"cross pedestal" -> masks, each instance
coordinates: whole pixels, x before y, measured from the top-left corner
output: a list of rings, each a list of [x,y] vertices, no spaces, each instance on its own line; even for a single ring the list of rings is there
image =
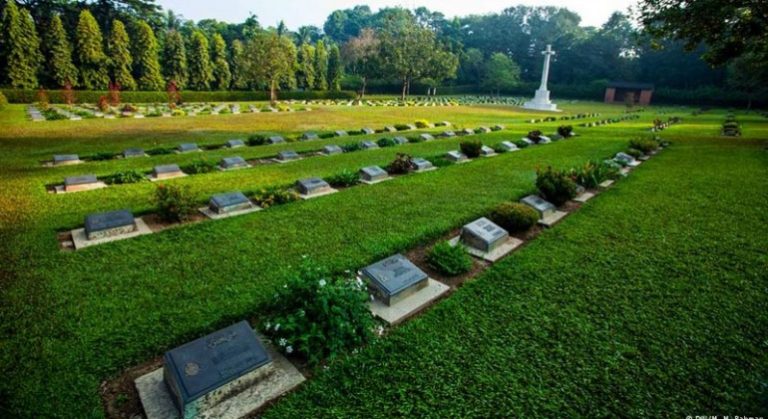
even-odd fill
[[[547,87],[551,57],[557,54],[551,49],[551,45],[547,45],[547,49],[541,53],[545,56],[542,74],[541,84],[539,88],[536,92],[533,100],[525,103],[523,108],[527,109],[540,111],[559,112],[557,105],[551,102],[550,97],[550,92]]]

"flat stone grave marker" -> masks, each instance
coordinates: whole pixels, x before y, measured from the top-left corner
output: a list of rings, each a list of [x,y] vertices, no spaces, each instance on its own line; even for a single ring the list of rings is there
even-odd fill
[[[132,213],[128,210],[118,210],[109,212],[88,215],[85,219],[85,233],[88,240],[97,240],[129,233],[136,231],[136,224]]]
[[[388,306],[394,305],[426,287],[428,282],[428,275],[417,267],[402,255],[398,254],[366,267],[362,271],[362,275],[367,281],[370,289],[374,296]]]
[[[503,141],[500,145],[505,151],[510,152],[518,151],[519,149],[516,144],[513,143],[509,141]]]
[[[362,182],[370,184],[381,182],[390,179],[389,174],[379,166],[370,166],[361,169],[359,173],[362,180]]]
[[[440,135],[445,138],[449,138],[456,137],[456,133],[453,131],[445,131]]]
[[[484,127],[479,127],[478,130],[481,133],[487,133],[485,134],[492,132],[491,128],[483,126]]]
[[[449,151],[445,156],[447,160],[457,163],[461,163],[464,162],[469,161],[466,155],[465,155],[459,151],[453,150],[455,151]]]
[[[440,123],[444,126],[449,127],[453,125],[448,121],[443,121]]]
[[[460,236],[454,238],[449,243],[454,246],[464,244],[467,251],[472,255],[492,263],[497,261],[511,252],[523,243],[521,240],[511,237],[508,232],[486,218],[481,218],[471,223],[463,226]]]
[[[430,134],[425,133],[420,135],[420,138],[425,141],[430,141],[434,140],[434,137]]]
[[[374,142],[372,141],[364,141],[361,143],[361,147],[366,150],[377,149],[380,147]]]
[[[530,195],[522,199],[521,202],[529,206],[538,212],[540,217],[539,224],[549,228],[568,214],[564,212],[557,211],[556,207],[552,204],[538,196],[534,195]]]
[[[498,124],[493,127],[492,126],[492,130],[496,131],[500,131],[505,129],[505,126],[500,124]]]
[[[317,134],[313,132],[307,132],[302,135],[301,139],[305,141],[314,140],[318,140],[319,138],[318,134]]]
[[[489,157],[496,156],[497,154],[493,148],[483,145],[481,148],[481,156],[485,157]]]
[[[436,169],[433,164],[429,161],[423,158],[415,158],[411,160],[413,168],[417,172],[423,172],[432,170]]]
[[[407,144],[409,142],[407,138],[400,136],[396,137],[393,140],[396,144],[401,145]]]
[[[471,129],[467,128],[467,129],[462,130],[458,133],[461,135],[473,135],[476,133]]]
[[[520,139],[529,145],[536,145],[536,143],[532,140],[527,137],[524,137]]]
[[[343,149],[337,145],[325,145],[323,149],[323,153],[328,156],[337,154],[341,154],[343,153]]]
[[[246,168],[251,167],[242,157],[238,156],[230,157],[223,158],[219,165],[222,170],[232,170]]]
[[[385,126],[385,131],[391,133],[397,132],[397,128],[393,126],[387,126],[386,128]]]
[[[366,127],[361,130],[365,135],[371,135],[376,133],[374,129]]]
[[[416,125],[412,124],[406,124],[407,130],[415,130],[417,128]]]
[[[178,146],[178,152],[183,153],[193,152],[200,151],[199,147],[194,143],[183,143]]]
[[[78,155],[74,154],[65,154],[61,155],[53,155],[53,162],[54,166],[60,166],[77,164],[82,163]]]
[[[302,179],[296,182],[296,189],[302,198],[306,199],[326,195],[337,192],[336,190],[332,188],[325,180],[317,177]]]
[[[217,214],[223,214],[252,209],[254,206],[252,202],[241,192],[232,192],[228,193],[214,195],[209,202],[209,208]]]
[[[185,176],[178,165],[174,164],[170,164],[166,165],[161,165],[155,166],[153,170],[152,175],[153,180],[158,180],[169,179],[178,177]]]
[[[75,192],[96,189],[105,186],[103,182],[99,182],[95,175],[84,175],[80,176],[74,176],[65,178],[64,185],[64,192]]]
[[[614,158],[615,161],[622,162],[631,167],[635,167],[641,164],[634,158],[634,157],[623,152],[618,152]]]
[[[300,158],[299,154],[294,151],[290,150],[286,150],[278,153],[277,160],[280,162],[285,162],[294,161],[300,159]]]
[[[272,144],[285,143],[285,139],[281,136],[272,136],[268,138],[267,142],[270,144]]]
[[[163,376],[170,392],[172,401],[183,418],[196,416],[218,402],[226,400],[227,395],[237,392],[237,387],[267,377],[272,371],[270,365],[272,360],[265,347],[247,322],[243,321],[176,348],[166,353],[164,357]]]
[[[146,156],[145,151],[141,148],[130,148],[125,150],[124,149],[123,156],[125,158],[131,158],[144,157]]]
[[[337,130],[339,131],[335,131],[335,135],[338,137],[343,137],[348,136],[348,133],[346,131],[342,130]]]
[[[243,147],[245,147],[245,145],[244,141],[239,139],[234,139],[236,140],[228,140],[227,143],[227,147],[231,149]]]
[[[541,136],[539,142],[539,144],[550,144],[552,141],[549,137],[545,136]]]

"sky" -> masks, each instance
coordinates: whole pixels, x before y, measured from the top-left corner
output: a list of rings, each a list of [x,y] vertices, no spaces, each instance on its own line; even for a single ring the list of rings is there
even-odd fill
[[[294,30],[303,25],[314,25],[322,28],[326,18],[333,10],[350,8],[359,4],[368,4],[374,12],[383,7],[401,6],[412,9],[423,6],[434,11],[439,11],[448,17],[499,12],[506,8],[520,4],[532,6],[554,6],[565,7],[578,13],[582,18],[582,26],[601,26],[615,10],[626,12],[628,7],[635,4],[638,0],[356,0],[283,0],[277,1],[260,0],[156,0],[164,9],[170,9],[188,19],[197,21],[203,19],[210,18],[232,23],[242,22],[252,13],[258,16],[261,26],[274,26],[283,19],[290,29]]]

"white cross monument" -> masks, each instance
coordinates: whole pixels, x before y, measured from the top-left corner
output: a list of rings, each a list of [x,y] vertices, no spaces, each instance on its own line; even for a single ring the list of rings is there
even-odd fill
[[[557,54],[551,49],[551,45],[547,45],[547,49],[541,53],[545,56],[540,88],[536,91],[534,100],[525,103],[523,107],[526,109],[544,111],[559,112],[557,105],[551,102],[550,97],[550,92],[547,87],[551,57]]]

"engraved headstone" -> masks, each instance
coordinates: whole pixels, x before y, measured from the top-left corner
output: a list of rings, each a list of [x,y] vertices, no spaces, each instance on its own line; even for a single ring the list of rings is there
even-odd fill
[[[65,192],[73,192],[80,191],[92,188],[99,181],[95,175],[83,175],[81,176],[77,176],[69,177],[65,178],[64,187]]]
[[[134,218],[132,214],[128,209],[88,215],[85,219],[85,233],[88,240],[102,239],[132,232],[136,230],[136,226]]]
[[[433,164],[429,161],[423,158],[415,158],[411,160],[412,164],[412,165],[416,171],[425,171],[434,168]]]
[[[505,151],[509,152],[518,151],[518,149],[517,145],[509,141],[503,141],[500,145]]]
[[[360,170],[360,174],[361,178],[365,181],[372,182],[380,181],[388,178],[389,174],[379,166],[370,166],[364,168]]]
[[[461,233],[461,240],[464,244],[484,252],[491,252],[504,244],[509,237],[508,232],[486,218],[481,218],[473,222],[464,226]]]
[[[195,152],[200,150],[198,146],[194,143],[183,143],[178,146],[178,151],[181,153]]]
[[[130,148],[125,150],[124,149],[123,156],[124,158],[128,158],[143,157],[146,155],[144,150],[140,148]]]
[[[305,195],[311,195],[324,192],[331,188],[327,182],[320,178],[315,177],[313,178],[302,179],[296,182],[296,188],[300,194]]]
[[[241,157],[237,156],[231,157],[223,158],[220,164],[220,167],[225,170],[229,170],[245,168],[249,167],[248,163]]]
[[[170,392],[172,399],[182,418],[197,417],[198,413],[211,401],[205,399],[212,394],[215,399],[221,398],[216,393],[227,393],[227,387],[234,386],[241,377],[254,375],[253,379],[263,378],[258,373],[263,370],[265,377],[271,369],[271,358],[266,349],[247,322],[243,321],[188,343],[167,352],[164,357],[163,378]]]
[[[397,132],[397,128],[393,126],[387,126],[386,128],[385,126],[385,131],[391,133]]]
[[[407,144],[409,142],[407,138],[400,136],[396,137],[393,140],[396,144],[401,145]]]
[[[429,141],[434,140],[434,137],[430,134],[425,133],[420,135],[420,138],[425,141]]]
[[[455,150],[449,152],[445,154],[446,159],[453,162],[462,162],[468,160],[467,156],[460,152],[461,151],[455,151]]]
[[[278,160],[283,161],[289,161],[296,160],[300,158],[299,154],[294,151],[290,150],[286,150],[278,153]]]
[[[62,155],[53,155],[53,162],[56,166],[76,164],[81,162],[78,155],[74,154],[66,154]]]
[[[241,192],[230,192],[232,193],[217,194],[212,197],[209,202],[209,207],[214,213],[221,214],[230,213],[236,211],[245,210],[253,208],[253,205],[249,199]]]
[[[531,195],[522,199],[521,202],[529,206],[538,212],[541,218],[543,218],[549,215],[553,215],[556,211],[556,207],[554,205],[540,197],[535,195]]]
[[[285,139],[281,136],[272,136],[267,139],[268,144],[272,144],[285,143]]]
[[[366,127],[361,130],[365,135],[371,135],[376,133],[374,129]]]
[[[234,139],[236,140],[228,140],[227,143],[227,147],[228,147],[232,149],[237,148],[244,147],[245,145],[244,141],[239,139]]]
[[[307,141],[310,140],[318,140],[319,138],[318,134],[317,134],[313,132],[307,132],[302,135],[301,140]]]
[[[493,156],[496,155],[495,150],[490,147],[483,145],[481,148],[480,154],[485,157]]]
[[[337,145],[325,145],[323,149],[323,153],[327,155],[332,155],[339,154],[343,153],[343,149]]]
[[[361,147],[366,150],[378,149],[379,147],[375,142],[371,141],[364,141],[361,143]]]
[[[440,135],[444,138],[449,138],[456,137],[456,133],[453,131],[445,131]]]
[[[402,255],[397,254],[367,267],[362,270],[362,275],[368,282],[369,288],[378,299],[388,306],[391,306],[405,299],[409,296],[422,289],[428,285],[428,275],[422,271]]]
[[[339,131],[335,131],[335,135],[338,137],[343,137],[348,136],[348,133],[346,131],[342,130],[337,130]]]
[[[639,164],[636,159],[632,156],[623,152],[621,152],[616,154],[614,158],[615,161],[620,162],[626,165],[630,166],[634,166],[639,165]]]
[[[177,164],[169,164],[167,165],[163,165],[155,166],[153,170],[153,177],[158,180],[170,178],[179,176],[184,174],[183,173]]]

